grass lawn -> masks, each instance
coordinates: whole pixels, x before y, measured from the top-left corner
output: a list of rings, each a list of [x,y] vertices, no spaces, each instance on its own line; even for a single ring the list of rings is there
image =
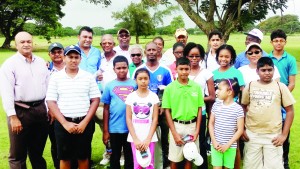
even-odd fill
[[[291,143],[290,152],[290,169],[300,169],[300,160],[299,156],[300,144],[298,144],[299,140],[298,136],[300,135],[300,116],[297,115],[297,110],[300,110],[300,104],[297,102],[294,107],[295,113],[295,117],[293,125],[291,131],[291,135],[290,139]],[[4,111],[2,106],[2,102],[0,100],[0,168],[4,169],[8,168],[8,162],[9,142],[7,124],[6,119],[6,115]],[[92,156],[92,160],[98,163],[102,158],[102,153],[105,147],[102,142],[102,134],[99,127],[96,125],[96,130],[94,136],[92,144],[93,148]],[[299,47],[300,35],[292,35],[288,37],[288,42],[286,46],[286,50],[291,54],[295,56],[298,62],[298,70],[300,70],[299,64],[300,58],[300,49]],[[39,56],[43,57],[44,59],[49,60],[47,49],[49,45],[46,40],[39,37],[34,37],[34,53]],[[232,34],[229,41],[227,43],[234,46],[237,53],[239,53],[245,50],[245,45],[244,43],[246,36],[242,34]],[[44,155],[49,169],[54,169],[53,165],[50,152],[50,143],[49,138],[45,148]],[[65,46],[77,43],[77,37],[65,37],[64,38],[52,39],[52,42],[61,42]],[[207,37],[203,35],[196,36],[194,35],[189,36],[189,41],[199,43],[203,45],[205,49],[207,45]],[[8,50],[0,49],[0,65],[9,57],[15,53],[15,49]],[[268,34],[264,39],[262,43],[262,48],[268,53],[272,50],[272,46],[270,44],[270,38]],[[300,87],[299,74],[296,79],[296,87],[293,92],[294,98],[298,101],[300,100]],[[165,50],[172,47],[174,40],[174,36],[162,36],[165,40]],[[143,38],[141,36],[140,42],[144,48],[145,43],[151,41],[153,37]],[[93,45],[99,48],[100,38],[99,36],[94,37],[94,41]],[[2,44],[4,40],[3,38],[0,38],[0,44]],[[134,37],[132,37],[131,43],[134,44]],[[28,168],[31,168],[30,164],[31,163],[27,162]],[[96,168],[105,168],[100,166],[96,166]],[[15,42],[12,42],[13,47]]]

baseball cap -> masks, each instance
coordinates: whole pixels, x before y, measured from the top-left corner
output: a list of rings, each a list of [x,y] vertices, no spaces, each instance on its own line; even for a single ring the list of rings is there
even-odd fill
[[[122,28],[117,32],[117,36],[118,35],[123,32],[124,32],[130,35],[130,33],[128,29]]]
[[[80,55],[81,55],[81,50],[78,46],[74,45],[73,45],[66,47],[64,50],[64,55],[67,55],[69,52],[74,51]]]
[[[250,48],[254,46],[260,49],[261,51],[262,49],[260,45],[260,44],[253,42],[249,43],[246,47],[246,52],[249,51]]]
[[[182,35],[186,37],[187,35],[188,37],[188,34],[185,28],[178,28],[175,33],[175,37],[178,38],[178,36]]]
[[[255,28],[253,29],[249,32],[248,33],[244,33],[244,34],[253,36],[259,38],[262,42],[263,38],[263,34],[259,29]]]
[[[185,158],[189,161],[193,162],[195,165],[199,166],[203,163],[203,159],[199,153],[198,154],[198,150],[196,144],[193,142],[189,142],[185,144],[183,148],[183,154]]]
[[[139,165],[144,168],[148,167],[151,163],[151,157],[152,159],[151,154],[149,148],[144,152],[142,152],[138,150],[136,150],[136,158]]]
[[[56,42],[51,44],[50,45],[48,48],[48,52],[50,52],[55,48],[64,49],[63,45],[60,43]]]

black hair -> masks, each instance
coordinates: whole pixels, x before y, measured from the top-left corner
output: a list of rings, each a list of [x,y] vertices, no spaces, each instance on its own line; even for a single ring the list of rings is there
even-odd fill
[[[220,46],[216,51],[216,60],[219,64],[218,56],[219,58],[220,51],[224,49],[228,50],[231,54],[231,58],[230,65],[233,65],[235,62],[236,58],[236,54],[235,49],[230,45],[224,44]]]
[[[286,40],[287,38],[287,36],[283,30],[279,29],[278,29],[274,31],[273,31],[270,36],[271,40],[271,41],[276,38],[282,38]]]
[[[184,48],[186,46],[181,42],[176,42],[175,44],[174,42],[173,48],[173,52],[174,52],[176,48],[180,46]]]
[[[183,56],[186,57],[187,57],[189,53],[193,48],[197,48],[199,51],[201,59],[203,60],[205,56],[205,51],[202,45],[194,43],[195,42],[190,42],[184,47]]]
[[[149,73],[148,69],[144,68],[140,68],[138,69],[137,69],[134,75],[134,79],[136,79],[139,73],[147,73],[147,74],[150,80],[150,71]]]
[[[93,29],[87,26],[82,26],[84,27],[80,28],[78,35],[80,35],[82,31],[86,31],[91,33],[94,34]]]
[[[119,55],[115,57],[113,61],[113,67],[115,67],[116,63],[121,62],[126,62],[126,63],[128,67],[128,61],[126,57],[121,55]]]
[[[164,39],[162,37],[158,36],[154,38],[153,41],[153,43],[156,39],[160,39],[162,41],[163,47],[164,45]]]
[[[240,86],[238,82],[238,80],[235,76],[234,79],[221,79],[220,83],[223,82],[231,89],[229,90],[232,90],[234,94],[234,97],[237,97],[240,92]]]
[[[262,57],[258,60],[257,65],[257,69],[258,69],[266,65],[270,66],[274,68],[274,64],[271,58],[269,57]]]
[[[209,40],[213,37],[211,36],[218,35],[221,40],[223,37],[222,33],[221,32],[217,30],[214,30],[210,32],[208,37],[208,41]]]
[[[176,67],[178,67],[180,65],[186,65],[190,66],[190,60],[189,59],[185,57],[182,57],[176,60]]]

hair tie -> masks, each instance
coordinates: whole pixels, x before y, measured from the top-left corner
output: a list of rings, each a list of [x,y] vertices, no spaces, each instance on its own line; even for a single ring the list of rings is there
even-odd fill
[[[227,80],[229,83],[231,89],[233,92],[232,84],[228,78]]]

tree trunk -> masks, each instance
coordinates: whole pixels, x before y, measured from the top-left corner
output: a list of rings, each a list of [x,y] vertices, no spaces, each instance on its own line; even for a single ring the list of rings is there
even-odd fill
[[[1,47],[2,48],[3,48],[7,49],[11,47],[11,45],[10,44],[13,39],[12,37],[6,37],[4,42]]]
[[[139,44],[139,35],[136,35],[136,44]]]

